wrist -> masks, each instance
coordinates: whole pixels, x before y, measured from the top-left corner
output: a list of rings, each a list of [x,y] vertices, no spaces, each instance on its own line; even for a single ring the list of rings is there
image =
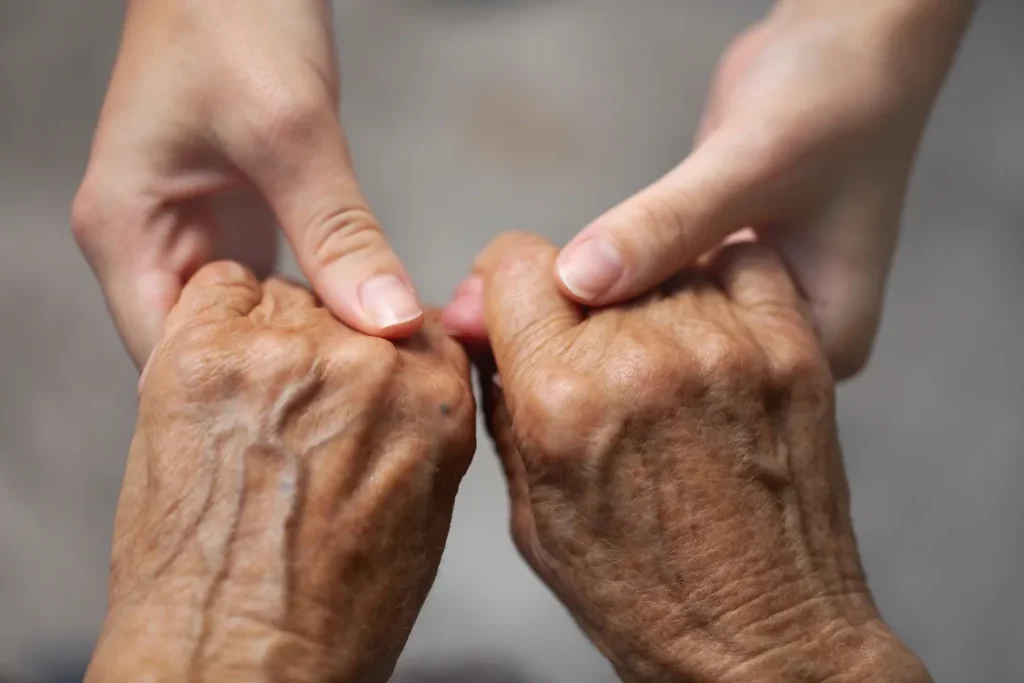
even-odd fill
[[[683,639],[663,646],[624,654],[608,652],[616,669],[624,683],[665,683],[694,680],[722,683],[789,683],[796,680],[813,683],[931,683],[932,679],[922,662],[881,620],[869,596],[848,595],[824,602],[815,600],[766,616],[705,622],[704,628],[690,629]]]
[[[808,641],[767,648],[762,652],[743,661],[723,655],[720,661],[684,662],[677,666],[638,671],[617,667],[623,683],[664,683],[697,680],[719,683],[790,683],[794,681],[813,683],[933,683],[933,679],[920,659],[881,623],[869,626],[842,626]]]
[[[128,610],[112,609],[108,615],[101,635],[92,656],[84,683],[115,683],[144,680],[154,683],[175,683],[188,679],[200,636],[191,630],[176,623],[178,615],[166,612],[152,613],[149,619],[138,613],[129,614]]]
[[[769,650],[733,668],[719,680],[733,682],[757,680],[762,683],[783,683],[795,680],[835,683],[932,683],[932,678],[923,663],[879,620],[855,626],[841,625],[826,631],[807,641]]]

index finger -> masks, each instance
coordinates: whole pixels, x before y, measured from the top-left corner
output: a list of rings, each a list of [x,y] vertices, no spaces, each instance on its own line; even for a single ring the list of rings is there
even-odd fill
[[[262,286],[251,271],[240,264],[228,261],[220,261],[203,266],[185,285],[177,302],[166,318],[160,337],[142,369],[138,384],[138,390],[140,394],[151,367],[167,340],[190,325],[229,320],[247,316],[262,300]]]
[[[494,239],[475,262],[473,270],[483,281],[484,316],[488,334],[499,371],[506,374],[523,359],[531,357],[561,334],[577,326],[583,318],[580,308],[562,294],[551,273],[559,250],[543,237],[522,233],[507,233]]]
[[[204,266],[185,284],[178,301],[167,317],[162,337],[166,339],[187,325],[204,322],[218,322],[247,316],[262,300],[262,288],[260,283],[249,269],[237,263],[229,261],[219,261]]]

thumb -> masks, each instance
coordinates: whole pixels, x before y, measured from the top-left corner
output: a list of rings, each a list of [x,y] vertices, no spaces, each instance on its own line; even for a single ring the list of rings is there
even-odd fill
[[[556,277],[564,294],[588,306],[619,303],[641,294],[660,284],[719,244],[732,233],[757,220],[764,192],[760,185],[763,163],[751,158],[721,136],[711,136],[689,157],[667,175],[601,216],[573,239],[561,252],[556,262]]]
[[[424,312],[404,268],[388,242],[357,185],[340,125],[331,113],[316,129],[316,134],[300,134],[285,142],[273,159],[261,158],[250,175],[259,187],[276,214],[303,270],[315,291],[331,311],[346,324],[367,334],[395,338],[408,336],[423,326]]]

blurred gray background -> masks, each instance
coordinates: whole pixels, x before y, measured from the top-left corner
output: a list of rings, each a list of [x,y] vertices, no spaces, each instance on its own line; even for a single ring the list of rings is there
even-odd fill
[[[840,391],[840,414],[860,538],[873,589],[885,614],[942,681],[1024,681],[1024,495],[1024,124],[1024,4],[1007,0],[983,5],[931,123],[913,183],[881,337],[868,372]],[[336,21],[345,82],[343,111],[364,187],[426,299],[443,303],[479,248],[502,228],[536,229],[562,242],[598,213],[670,168],[687,152],[714,63],[729,39],[766,10],[769,3],[666,0],[507,1],[378,0],[338,3]],[[0,680],[57,680],[87,659],[104,613],[108,541],[123,462],[133,427],[135,375],[112,329],[97,287],[70,236],[67,217],[116,48],[122,3],[79,0],[23,0],[0,3],[0,656]],[[438,681],[613,682],[614,678],[556,602],[526,568],[508,541],[504,485],[489,445],[485,439],[460,494],[454,527],[440,576],[402,662],[399,680],[424,668]]]

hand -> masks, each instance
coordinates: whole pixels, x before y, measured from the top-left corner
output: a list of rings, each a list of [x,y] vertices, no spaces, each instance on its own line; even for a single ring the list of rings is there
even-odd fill
[[[736,40],[725,54],[712,87],[695,151],[666,176],[606,213],[581,232],[561,253],[555,272],[564,293],[584,305],[615,304],[652,289],[745,226],[755,226],[761,240],[781,252],[809,301],[811,316],[838,379],[854,375],[866,363],[879,323],[887,276],[896,240],[906,188],[919,139],[974,3],[969,0],[852,3],[835,1],[782,0],[769,18]]]
[[[201,265],[216,258],[237,260],[265,276],[274,264],[276,223],[280,223],[316,293],[341,320],[362,332],[395,338],[409,335],[422,325],[423,314],[403,267],[387,243],[356,184],[337,110],[338,82],[328,0],[211,0],[200,2],[133,0],[127,6],[123,40],[94,140],[90,162],[73,207],[72,223],[78,240],[99,279],[120,332],[135,362],[143,366],[183,285]]]
[[[456,490],[475,449],[475,411],[465,354],[432,320],[418,335],[400,345],[352,331],[319,307],[306,290],[274,279],[262,285],[238,264],[218,263],[205,266],[185,287],[143,381],[138,422],[127,465],[114,528],[108,618],[90,670],[89,681],[387,681],[433,580],[447,536]]]
[[[670,286],[631,305],[594,311],[588,317],[563,297],[550,275],[558,251],[540,238],[514,234],[495,241],[477,261],[477,282],[462,291],[483,291],[483,312],[496,366],[481,365],[487,422],[505,466],[511,494],[513,535],[520,550],[626,681],[928,681],[921,663],[887,630],[873,603],[858,557],[833,409],[833,387],[827,365],[786,272],[771,252],[755,244],[728,245],[706,270],[688,271]]]

